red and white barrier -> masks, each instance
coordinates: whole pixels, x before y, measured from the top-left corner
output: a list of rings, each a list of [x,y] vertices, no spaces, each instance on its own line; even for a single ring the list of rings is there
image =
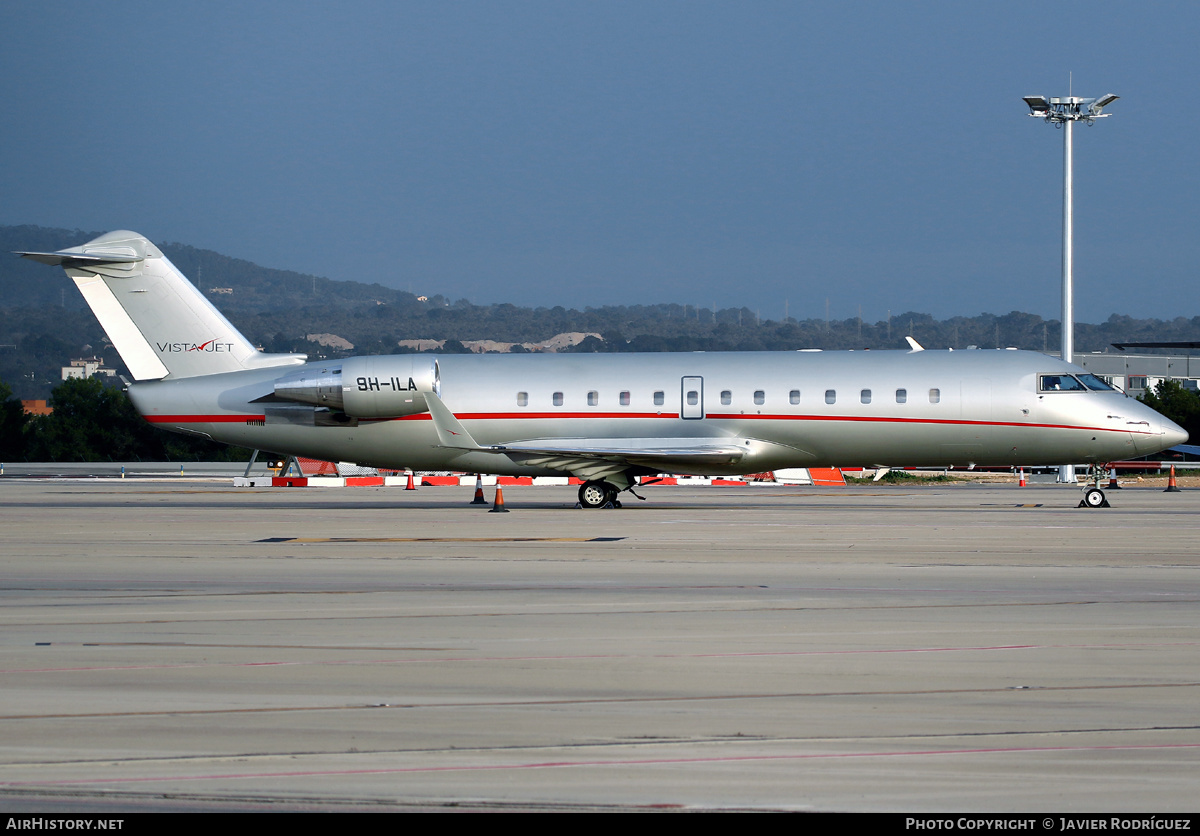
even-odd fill
[[[841,470],[834,468],[799,468],[747,477],[672,476],[642,477],[638,486],[715,486],[719,487],[780,484],[799,485],[845,485]],[[407,487],[411,475],[333,475],[341,466],[302,459],[303,469],[323,475],[234,477],[233,484],[238,487]],[[542,477],[482,476],[483,486],[579,486],[584,481],[575,477]],[[415,484],[421,487],[463,486],[474,487],[477,476],[439,473],[423,474],[412,474]]]

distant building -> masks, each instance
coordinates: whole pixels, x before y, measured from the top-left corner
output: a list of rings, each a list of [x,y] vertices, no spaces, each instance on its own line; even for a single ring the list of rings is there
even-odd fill
[[[579,332],[565,332],[538,343],[516,343],[487,340],[464,340],[460,343],[471,353],[510,353],[518,346],[524,351],[535,353],[545,352],[554,353],[574,346],[591,336],[599,340],[603,339],[599,333]],[[399,340],[398,346],[423,352],[443,348],[446,340]]]
[[[97,376],[115,377],[117,373],[114,369],[104,368],[102,359],[95,357],[90,358],[74,359],[70,361],[70,365],[61,367],[61,379],[65,381],[71,379],[86,379]]]
[[[21,400],[23,410],[26,415],[49,415],[53,413],[53,408],[48,407],[46,400]]]
[[[349,351],[354,349],[354,344],[344,338],[334,334],[328,333],[321,333],[319,334],[307,334],[306,339],[311,342],[315,342],[323,346],[336,349]]]
[[[1085,353],[1075,352],[1074,362],[1135,398],[1165,380],[1175,380],[1185,388],[1195,391],[1200,390],[1200,354],[1194,357],[1189,354],[1138,354],[1123,352],[1102,352]]]

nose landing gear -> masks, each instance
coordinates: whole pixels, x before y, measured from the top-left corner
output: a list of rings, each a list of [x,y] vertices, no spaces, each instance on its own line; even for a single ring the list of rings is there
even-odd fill
[[[1111,507],[1100,487],[1100,481],[1105,475],[1106,469],[1103,464],[1093,464],[1090,468],[1089,484],[1085,488],[1084,497],[1077,507],[1084,508],[1107,508]]]

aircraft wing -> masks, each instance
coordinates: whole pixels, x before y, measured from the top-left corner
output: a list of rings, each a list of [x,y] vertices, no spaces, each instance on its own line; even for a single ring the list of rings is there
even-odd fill
[[[678,439],[644,438],[600,439],[561,438],[535,440],[481,448],[485,451],[504,455],[516,463],[564,471],[584,480],[613,479],[633,465],[664,472],[703,472],[708,465],[725,465],[740,461],[746,451],[727,440],[684,438]]]
[[[546,438],[488,446],[479,445],[435,393],[424,393],[442,447],[503,455],[516,462],[565,471],[585,480],[600,479],[621,473],[632,465],[667,471],[689,471],[709,465],[726,465],[740,461],[746,453],[745,443],[731,438]]]
[[[746,451],[727,441],[710,439],[579,439],[542,439],[491,448],[519,463],[562,470],[584,479],[601,479],[620,473],[632,465],[668,472],[703,470],[705,465],[724,465],[740,461]]]

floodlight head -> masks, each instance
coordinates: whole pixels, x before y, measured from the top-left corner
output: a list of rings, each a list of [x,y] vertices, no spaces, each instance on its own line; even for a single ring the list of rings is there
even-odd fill
[[[1050,104],[1045,96],[1025,96],[1024,100],[1030,108],[1031,116],[1045,117]]]
[[[1103,108],[1120,98],[1112,93],[1098,98],[1029,96],[1023,97],[1030,110],[1030,116],[1041,118],[1047,122],[1059,126],[1067,122],[1084,121],[1090,124],[1096,119],[1105,117],[1109,115],[1102,112]]]
[[[1091,114],[1095,115],[1099,115],[1104,107],[1118,99],[1119,97],[1110,93],[1096,99],[1090,104],[1088,109]]]

